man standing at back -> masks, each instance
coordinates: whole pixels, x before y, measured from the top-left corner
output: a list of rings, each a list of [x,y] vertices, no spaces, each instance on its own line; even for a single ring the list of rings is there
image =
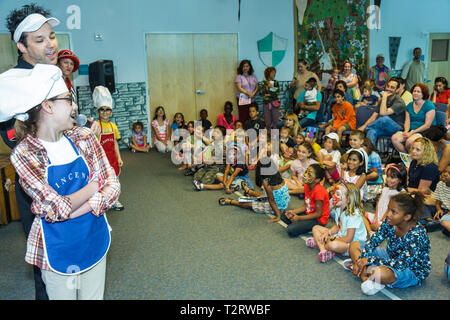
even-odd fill
[[[405,65],[402,71],[401,77],[406,80],[406,90],[410,90],[413,85],[417,83],[423,83],[425,76],[425,64],[420,59],[422,52],[421,48],[415,48],[413,51],[414,59],[409,62]]]
[[[45,18],[51,14],[50,12],[34,4],[24,6],[20,9],[14,10],[7,16],[7,26],[11,34],[12,40],[16,43],[19,55],[17,64],[14,68],[31,69],[37,64],[51,64],[56,65],[58,52],[58,42],[53,27],[58,25],[59,21],[55,18]],[[25,234],[27,238],[32,224],[35,217],[31,210],[31,206],[32,200],[24,191],[18,182],[18,175],[16,175],[15,190],[17,202]],[[6,122],[0,123],[0,135],[7,146],[12,149],[16,146],[14,130],[15,119],[14,118]],[[40,269],[34,265],[34,274],[36,294],[36,300],[48,300],[44,282],[42,281]]]

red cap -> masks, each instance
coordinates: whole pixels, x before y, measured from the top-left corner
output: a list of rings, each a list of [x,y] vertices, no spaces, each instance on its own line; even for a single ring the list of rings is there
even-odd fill
[[[74,68],[72,72],[76,72],[78,70],[80,63],[78,58],[72,51],[68,50],[60,50],[58,54],[58,61],[61,59],[69,58],[70,60],[71,58],[74,63]]]

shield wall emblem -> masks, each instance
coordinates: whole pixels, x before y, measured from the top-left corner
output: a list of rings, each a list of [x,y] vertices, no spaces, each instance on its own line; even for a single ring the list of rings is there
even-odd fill
[[[270,32],[267,36],[262,39],[257,41],[259,56],[264,65],[268,66],[276,66],[282,61],[285,56],[287,44],[287,39],[279,37],[272,32]]]

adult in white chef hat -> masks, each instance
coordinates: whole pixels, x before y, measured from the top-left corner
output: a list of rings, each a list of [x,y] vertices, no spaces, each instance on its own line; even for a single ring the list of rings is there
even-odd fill
[[[7,25],[11,35],[12,39],[16,44],[18,48],[19,58],[19,66],[22,59],[33,66],[38,63],[47,64],[56,64],[58,51],[59,51],[57,38],[53,28],[60,24],[59,20],[53,17],[48,17],[50,12],[34,4],[26,5],[19,9],[12,11],[7,18]]]
[[[110,233],[104,214],[116,201],[120,192],[120,184],[97,139],[90,129],[74,126],[77,107],[62,77],[62,72],[57,66],[38,64],[32,69],[12,69],[0,74],[0,122],[16,117],[16,135],[20,141],[11,153],[11,161],[19,178],[20,184],[33,201],[32,210],[35,216],[27,241],[26,262],[40,268],[49,299],[102,299],[104,290],[106,261],[106,256],[110,243]],[[77,291],[77,286],[68,286],[68,277],[79,277],[81,289]]]

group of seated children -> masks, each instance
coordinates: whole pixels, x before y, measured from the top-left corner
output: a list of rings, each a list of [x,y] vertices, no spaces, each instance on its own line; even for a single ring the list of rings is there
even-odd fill
[[[250,119],[244,124],[231,115],[233,107],[230,102],[225,103],[222,119],[226,126],[218,124],[213,128],[207,118],[207,110],[201,110],[201,126],[195,127],[193,120],[186,124],[182,113],[176,113],[171,126],[166,119],[163,106],[156,109],[152,125],[154,144],[159,152],[169,152],[176,148],[176,159],[185,175],[191,175],[194,190],[223,190],[227,195],[239,190],[245,195],[236,199],[220,197],[218,201],[220,205],[232,205],[271,215],[270,222],[281,221],[287,225],[286,231],[290,237],[313,233],[306,241],[307,247],[319,249],[318,260],[324,263],[332,259],[337,254],[349,257],[344,263],[344,267],[363,280],[361,287],[364,293],[372,295],[386,286],[400,288],[419,285],[430,273],[430,243],[425,227],[419,222],[424,206],[424,195],[419,192],[407,193],[407,168],[402,164],[388,164],[384,170],[384,180],[381,159],[371,141],[349,121],[346,113],[355,111],[345,106],[344,93],[334,90],[334,97],[341,108],[334,108],[334,121],[330,122],[322,139],[322,147],[316,141],[316,129],[307,127],[302,130],[296,113],[288,113],[278,135],[272,130],[265,135],[259,135],[261,129],[265,129],[265,122],[259,119],[259,112],[257,106],[249,106]],[[446,235],[450,229],[450,165],[442,176],[434,197],[436,201],[435,219],[440,219]],[[352,130],[348,142],[351,149],[344,151],[340,146],[343,130]],[[292,195],[304,200],[304,205],[294,209],[288,209]],[[363,104],[372,103],[371,86],[363,86],[363,99],[367,99]],[[374,212],[366,212],[363,205],[365,201],[372,202],[375,206]],[[142,144],[142,139],[137,137],[142,128],[137,125],[134,130],[133,140]],[[249,174],[250,170],[255,170],[255,184],[261,191],[256,190]],[[388,242],[385,249],[378,247],[385,238]],[[255,138],[248,134],[248,129],[256,129]]]
[[[314,130],[299,130],[298,118],[294,113],[288,114],[284,125],[279,132],[279,139],[268,133],[265,137],[254,140],[245,135],[244,129],[251,128],[250,122],[261,124],[258,120],[258,108],[251,107],[249,123],[243,124],[235,119],[234,130],[226,130],[223,126],[217,125],[207,140],[203,139],[200,155],[193,154],[192,159],[197,158],[198,162],[180,167],[192,171],[194,190],[223,190],[227,195],[239,190],[244,194],[238,199],[219,197],[218,204],[236,206],[272,216],[269,222],[282,221],[287,225],[287,234],[292,237],[313,233],[305,242],[308,247],[318,249],[318,260],[325,263],[337,254],[349,257],[343,264],[363,281],[361,287],[365,294],[372,295],[387,286],[394,288],[402,288],[419,285],[430,274],[430,242],[425,227],[419,222],[424,205],[424,196],[419,192],[406,193],[407,169],[403,164],[389,164],[384,170],[385,180],[382,176],[381,160],[374,146],[362,131],[352,130],[349,139],[350,149],[344,152],[339,144],[340,136],[335,132],[329,132],[323,138],[322,148],[317,142]],[[437,195],[436,216],[448,216],[449,200],[443,195],[450,190],[450,166],[448,171],[442,175],[441,192]],[[292,195],[304,199],[304,205],[294,209],[288,209]],[[375,206],[374,212],[365,212],[363,200],[372,201]],[[255,183],[260,191],[255,188],[248,173],[255,168]],[[379,246],[384,239],[388,241],[385,250]],[[450,219],[442,218],[442,225],[450,224]],[[190,148],[194,148],[193,140],[189,140]],[[220,158],[223,163],[215,163]],[[334,223],[328,223],[331,217]]]

